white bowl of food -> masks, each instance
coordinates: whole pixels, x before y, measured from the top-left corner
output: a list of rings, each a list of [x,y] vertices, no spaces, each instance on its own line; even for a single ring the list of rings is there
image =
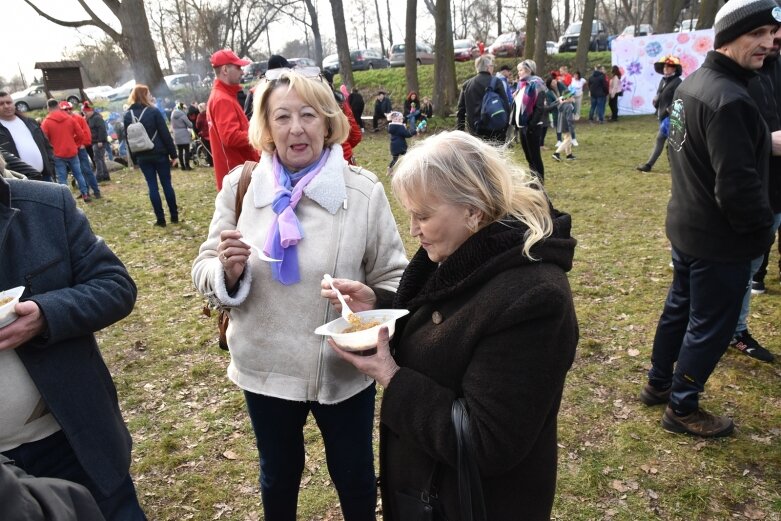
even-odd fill
[[[24,286],[19,286],[0,293],[0,327],[4,327],[15,321],[18,317],[14,310],[16,304],[23,293],[25,288]]]
[[[319,327],[315,330],[316,334],[331,337],[338,347],[344,350],[367,355],[375,353],[379,329],[384,326],[388,327],[390,338],[394,334],[396,320],[408,314],[408,309],[377,309],[354,313],[353,315],[357,316],[357,320],[348,322],[345,318],[341,317]]]

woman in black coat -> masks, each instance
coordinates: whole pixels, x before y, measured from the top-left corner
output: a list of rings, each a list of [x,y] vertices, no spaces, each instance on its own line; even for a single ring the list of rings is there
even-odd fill
[[[653,105],[657,112],[657,116],[660,123],[655,142],[655,146],[648,160],[643,164],[636,167],[636,169],[642,172],[650,172],[663,151],[665,143],[667,139],[667,132],[664,125],[665,120],[669,118],[670,112],[676,90],[681,83],[682,67],[680,60],[676,57],[671,55],[664,57],[659,61],[654,64],[656,72],[663,75],[658,87],[657,92],[653,100]]]
[[[359,356],[333,347],[339,355],[384,387],[380,418],[380,462],[384,520],[406,521],[399,508],[406,499],[428,489],[433,474],[440,507],[449,521],[462,519],[459,505],[455,431],[451,422],[451,405],[456,398],[464,397],[470,415],[469,426],[482,482],[487,519],[549,520],[555,492],[557,457],[557,418],[566,374],[573,361],[579,331],[566,272],[570,270],[576,241],[570,235],[570,216],[553,210],[539,182],[480,139],[456,130],[435,135],[410,150],[394,175],[392,189],[410,215],[410,231],[422,243],[402,277],[393,307],[409,309],[410,314],[398,322],[393,340],[389,345],[387,327],[380,330],[376,356]],[[352,311],[385,307],[389,304],[358,281],[336,280],[336,286],[349,296]],[[321,294],[336,304],[334,293],[324,287]]]

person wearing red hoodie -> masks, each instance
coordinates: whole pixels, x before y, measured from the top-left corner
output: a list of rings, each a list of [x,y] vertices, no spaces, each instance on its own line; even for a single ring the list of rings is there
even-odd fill
[[[211,145],[217,186],[218,191],[222,189],[222,180],[229,171],[247,161],[259,161],[259,154],[249,143],[248,134],[249,122],[237,99],[237,93],[241,88],[242,66],[249,64],[249,61],[240,59],[231,49],[222,49],[212,55],[210,61],[215,73],[215,81],[207,105],[207,121],[209,129],[209,140]]]
[[[81,169],[78,154],[79,143],[83,141],[84,135],[74,117],[68,114],[64,109],[72,106],[68,101],[58,102],[51,98],[47,103],[48,114],[40,126],[53,148],[55,167],[58,183],[67,185],[67,172],[66,167],[70,168],[77,181],[82,200],[87,203],[91,201]]]

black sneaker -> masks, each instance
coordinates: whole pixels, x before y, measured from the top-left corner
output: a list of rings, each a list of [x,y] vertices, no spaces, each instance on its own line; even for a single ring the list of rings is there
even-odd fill
[[[645,163],[647,164],[643,164],[636,167],[636,170],[643,172],[650,172],[652,168],[649,164]]]
[[[568,160],[575,160],[576,158],[577,157],[572,154],[570,154],[566,156],[567,161]]]
[[[687,415],[679,416],[668,405],[661,421],[662,427],[668,432],[689,434],[706,438],[729,436],[734,430],[734,425],[733,420],[725,416],[717,416],[709,413],[701,408]]]
[[[639,396],[641,401],[648,406],[654,406],[668,403],[671,392],[671,388],[669,387],[663,390],[658,389],[649,383],[647,383],[642,390]]]
[[[552,153],[552,158],[555,160],[560,162],[561,160],[560,154],[558,153],[554,153],[553,155]]]
[[[751,286],[751,291],[752,295],[760,294],[764,294],[766,292],[766,288],[764,282],[762,281],[752,281]]]
[[[154,225],[160,227],[166,227],[166,221],[164,220],[157,220]]]
[[[772,362],[774,359],[774,355],[758,343],[750,334],[747,330],[746,330],[733,338],[730,346],[755,359],[765,362]]]

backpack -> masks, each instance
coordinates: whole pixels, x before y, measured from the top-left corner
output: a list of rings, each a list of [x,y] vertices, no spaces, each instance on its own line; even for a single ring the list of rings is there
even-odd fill
[[[495,91],[495,88],[498,78],[493,76],[488,87],[487,87],[482,100],[480,110],[480,118],[477,123],[477,129],[485,131],[496,131],[503,130],[508,126],[509,120],[509,115],[506,103],[502,98],[500,94]]]
[[[148,151],[154,149],[154,140],[157,135],[157,131],[151,139],[141,121],[144,113],[149,107],[145,107],[137,119],[131,109],[132,122],[127,126],[125,130],[126,141],[128,146],[133,153]]]

